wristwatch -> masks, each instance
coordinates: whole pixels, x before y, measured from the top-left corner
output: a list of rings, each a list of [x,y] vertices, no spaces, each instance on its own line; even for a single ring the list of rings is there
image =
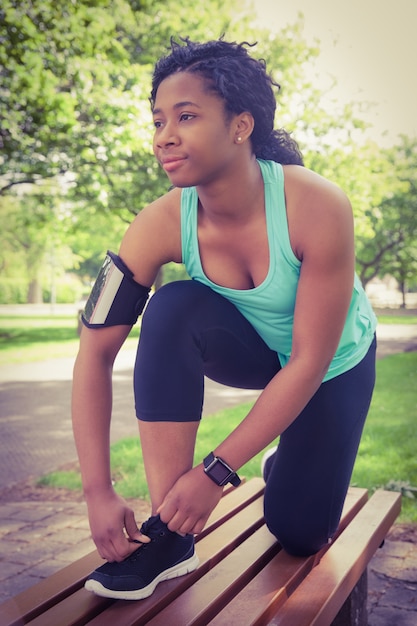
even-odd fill
[[[235,471],[222,459],[212,452],[203,460],[204,471],[209,478],[219,486],[223,486],[229,482],[236,487],[241,483],[241,480]]]

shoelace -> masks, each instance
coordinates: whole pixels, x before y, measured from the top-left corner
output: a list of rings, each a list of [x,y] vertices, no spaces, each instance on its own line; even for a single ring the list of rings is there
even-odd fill
[[[143,523],[140,530],[141,533],[149,537],[152,540],[149,542],[142,542],[139,540],[134,540],[134,543],[137,543],[139,547],[123,561],[125,562],[135,562],[143,551],[153,543],[158,537],[163,537],[166,533],[166,527],[160,519],[158,515],[150,518]]]
[[[143,523],[140,530],[142,534],[147,535],[152,541],[158,537],[165,535],[167,531],[167,527],[160,519],[159,515],[148,518],[148,520]],[[147,545],[146,543],[142,545]]]

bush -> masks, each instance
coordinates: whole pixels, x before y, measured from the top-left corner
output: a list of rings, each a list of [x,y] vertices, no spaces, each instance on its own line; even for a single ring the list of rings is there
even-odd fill
[[[71,304],[80,300],[83,292],[83,286],[79,278],[69,275],[65,275],[57,280],[57,283],[55,289],[55,302],[59,304]],[[51,292],[50,287],[43,289],[43,302],[51,302]]]
[[[0,279],[0,304],[23,304],[27,302],[28,284],[26,280],[15,278],[3,278]]]

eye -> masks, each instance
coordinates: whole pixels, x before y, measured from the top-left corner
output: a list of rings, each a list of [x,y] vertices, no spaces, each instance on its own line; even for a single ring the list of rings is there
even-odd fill
[[[162,124],[162,122],[158,120],[154,120],[154,127],[157,129],[161,128]]]
[[[180,116],[180,121],[187,121],[192,119],[196,117],[195,115],[188,113],[182,113]]]

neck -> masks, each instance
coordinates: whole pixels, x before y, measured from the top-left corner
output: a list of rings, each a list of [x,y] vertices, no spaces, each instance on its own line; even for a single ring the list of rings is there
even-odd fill
[[[234,168],[234,172],[229,172],[224,178],[209,186],[197,186],[201,214],[212,222],[220,224],[243,222],[251,218],[258,209],[260,200],[263,206],[263,185],[262,174],[255,156]]]

